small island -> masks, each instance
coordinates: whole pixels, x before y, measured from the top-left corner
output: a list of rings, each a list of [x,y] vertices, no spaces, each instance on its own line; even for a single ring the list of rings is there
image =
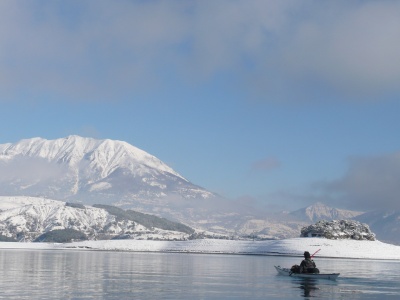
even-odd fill
[[[336,220],[330,221],[320,220],[316,224],[307,226],[302,228],[300,237],[323,237],[329,239],[340,239],[361,240],[376,241],[376,235],[372,233],[368,225],[354,220]]]

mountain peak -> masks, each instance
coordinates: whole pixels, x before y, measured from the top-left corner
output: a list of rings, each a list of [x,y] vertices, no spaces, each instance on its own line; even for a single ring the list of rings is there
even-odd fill
[[[295,211],[290,214],[300,219],[315,222],[320,220],[324,220],[345,219],[352,218],[361,214],[361,212],[332,208],[321,202],[317,202],[309,206]]]
[[[111,170],[119,165],[131,169],[140,164],[166,172],[170,173],[185,180],[184,178],[160,160],[142,150],[122,141],[106,139],[104,140],[82,137],[77,135],[71,135],[64,138],[49,140],[41,138],[24,139],[14,144],[6,144],[0,145],[0,153],[4,156],[1,158],[11,160],[20,157],[38,158],[45,159],[49,162],[58,163],[66,163],[73,165],[85,161],[93,164],[98,168],[105,170]]]
[[[81,199],[97,199],[97,202],[109,203],[110,199],[117,201],[133,201],[144,199],[164,198],[169,195],[180,196],[184,198],[209,197],[211,193],[191,183],[159,159],[148,153],[123,141],[107,139],[100,140],[73,135],[53,140],[39,138],[25,139],[13,144],[0,144],[0,164],[4,166],[3,171],[4,176],[0,176],[0,188],[11,195],[41,195],[61,200],[73,198]],[[115,199],[115,195],[119,195],[117,199]]]

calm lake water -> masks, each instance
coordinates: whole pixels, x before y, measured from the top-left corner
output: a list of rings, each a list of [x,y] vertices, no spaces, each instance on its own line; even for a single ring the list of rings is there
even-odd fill
[[[191,300],[200,299],[302,299],[306,298],[327,299],[400,299],[400,261],[347,260],[335,259],[316,259],[317,266],[324,272],[341,272],[338,281],[322,280],[312,281],[277,275],[273,265],[290,266],[300,262],[300,258],[264,256],[151,253],[43,250],[0,250],[0,299],[187,299]]]

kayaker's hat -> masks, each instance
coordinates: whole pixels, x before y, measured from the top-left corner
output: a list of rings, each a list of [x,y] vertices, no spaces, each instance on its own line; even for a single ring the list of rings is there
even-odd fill
[[[307,251],[304,252],[304,257],[307,258],[311,258],[310,253]]]

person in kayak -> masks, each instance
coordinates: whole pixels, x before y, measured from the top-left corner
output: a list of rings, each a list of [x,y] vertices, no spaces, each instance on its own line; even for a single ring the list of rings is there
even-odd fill
[[[304,253],[304,260],[301,262],[300,267],[300,273],[319,273],[319,269],[317,268],[315,263],[311,258],[310,252],[306,251]]]

